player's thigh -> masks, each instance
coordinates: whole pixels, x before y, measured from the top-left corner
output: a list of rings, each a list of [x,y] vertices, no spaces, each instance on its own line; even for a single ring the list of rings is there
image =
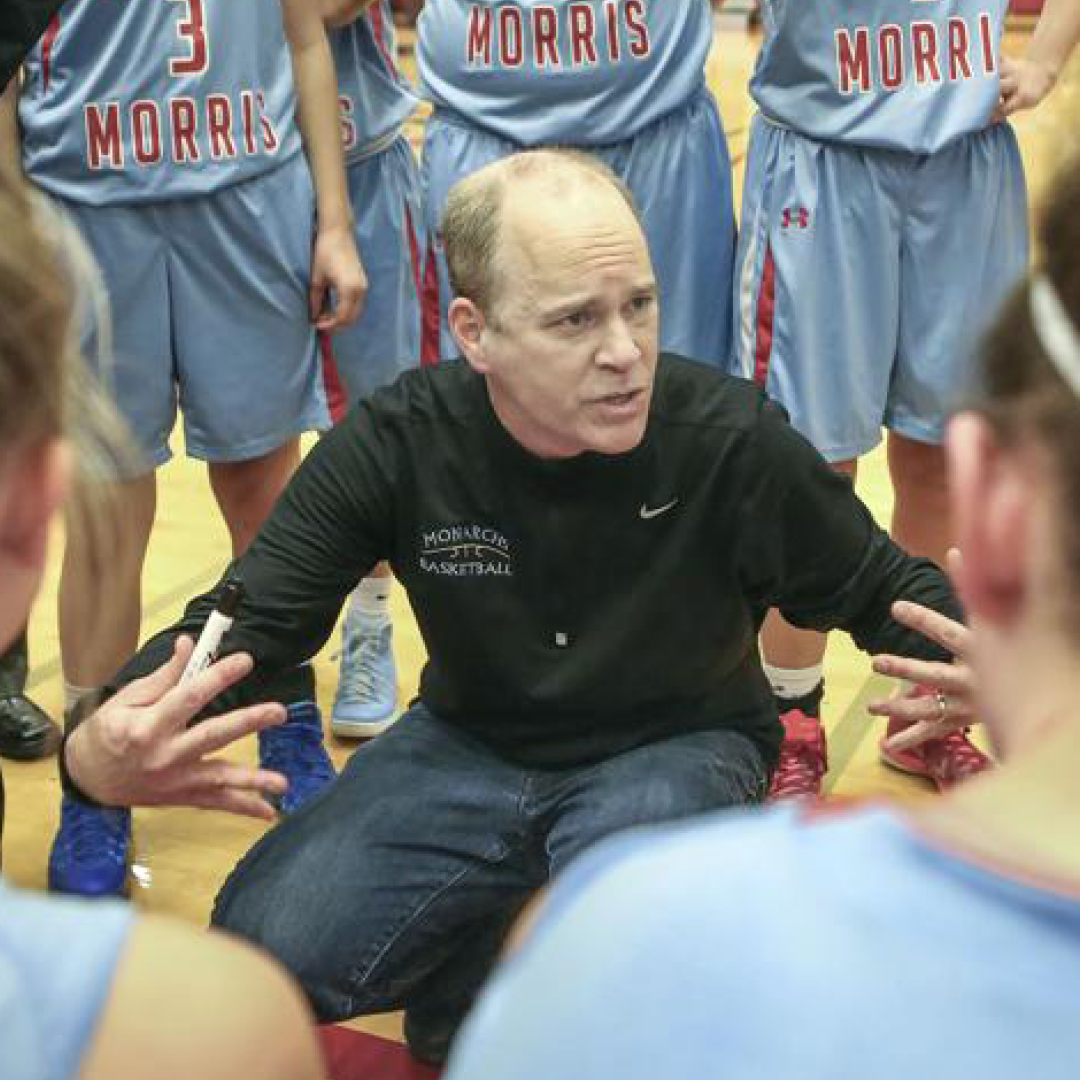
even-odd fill
[[[878,443],[897,345],[899,300],[899,217],[895,156],[821,143],[757,118],[753,121],[735,276],[736,339],[734,372],[759,383],[788,410],[794,424],[829,460],[840,461],[860,456]]]
[[[96,263],[105,292],[104,310],[97,310],[89,283],[80,283],[78,311],[82,349],[127,424],[146,468],[152,468],[169,459],[168,439],[175,419],[176,401],[171,334],[173,322],[167,273],[167,242],[156,205],[98,207],[57,200],[57,204],[78,229]]]
[[[400,138],[382,152],[350,166],[348,173],[350,193],[357,218],[357,242],[370,284],[361,318],[353,325],[332,335],[333,359],[351,405],[374,391],[392,381],[404,370],[419,365],[421,334],[420,292],[425,233],[419,175],[412,153],[404,138]]]
[[[731,341],[731,286],[735,245],[730,158],[715,101],[705,90],[685,107],[650,125],[632,139],[611,147],[597,148],[596,152],[630,188],[640,211],[661,296],[660,340],[663,349],[719,367],[727,363]]]
[[[927,158],[915,169],[904,227],[901,266],[901,317],[897,363],[886,423],[899,433],[922,442],[942,443],[948,415],[967,398],[979,341],[1009,290],[1027,270],[1029,250],[1027,194],[1022,161],[1012,128],[1002,123],[969,136]]]
[[[315,332],[308,313],[308,287],[313,236],[313,193],[306,163],[299,154],[271,172],[200,199],[173,202],[173,238],[169,266],[175,324],[177,369],[188,454],[212,461],[246,460],[264,455],[303,431],[328,426],[328,413]]]

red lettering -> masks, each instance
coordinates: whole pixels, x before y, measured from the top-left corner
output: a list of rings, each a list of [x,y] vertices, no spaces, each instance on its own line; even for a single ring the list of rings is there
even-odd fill
[[[242,124],[245,152],[249,155],[255,155],[258,151],[254,129],[255,125],[254,120],[255,106],[254,95],[250,90],[241,91]]]
[[[187,5],[188,17],[177,24],[177,36],[188,41],[188,56],[182,59],[173,59],[169,61],[169,73],[174,77],[205,72],[208,66],[208,48],[203,7],[203,0],[176,0]]]
[[[645,8],[641,0],[628,0],[625,6],[624,15],[627,28],[630,34],[629,49],[631,55],[638,59],[646,57],[651,53],[651,43],[645,18]]]
[[[620,58],[621,52],[619,39],[618,12],[616,4],[609,1],[605,6],[606,21],[607,25],[608,53],[611,62],[617,62]]]
[[[951,18],[948,23],[950,80],[971,79],[973,75],[968,56],[970,41],[966,22],[961,18]]]
[[[483,63],[489,66],[491,62],[491,46],[493,15],[492,10],[488,7],[482,7],[474,5],[470,10],[470,16],[466,50],[466,62],[470,65],[474,64],[478,57],[482,55]]]
[[[354,110],[353,104],[350,98],[346,96],[339,96],[339,116],[341,129],[343,150],[349,151],[356,146],[358,137],[355,123],[352,118]]]
[[[595,22],[592,8],[584,4],[570,4],[568,10],[572,43],[574,65],[595,64],[598,58],[595,46]]]
[[[179,164],[186,161],[197,162],[202,159],[196,142],[197,122],[197,111],[194,99],[178,97],[170,100],[170,111],[172,131],[173,161]]]
[[[520,9],[507,7],[499,10],[499,17],[500,59],[503,65],[509,67],[518,67],[523,63],[524,55],[524,32],[522,16]]]
[[[141,100],[133,103],[130,111],[131,115],[133,157],[141,167],[160,163],[162,146],[160,116],[157,103],[153,101]]]
[[[211,156],[216,159],[227,158],[235,158],[237,154],[231,131],[232,125],[231,100],[224,94],[210,94],[207,98],[208,127],[211,145]]]
[[[993,37],[991,18],[989,14],[983,13],[979,18],[980,33],[982,41],[984,65],[987,74],[994,74],[997,69],[995,44]]]
[[[869,52],[869,32],[867,28],[859,28],[854,31],[854,41],[851,32],[845,29],[836,30],[837,61],[840,93],[850,94],[856,86],[863,92],[869,92],[871,88],[871,78]]]
[[[932,82],[939,83],[941,78],[937,60],[937,28],[933,23],[917,22],[912,24],[912,45],[916,79],[920,83]]]
[[[880,76],[882,87],[887,90],[896,90],[902,85],[904,74],[903,49],[903,38],[900,28],[896,26],[885,26],[880,29],[878,43]]]
[[[89,104],[84,107],[84,115],[87,149],[87,159],[89,168],[97,170],[101,169],[106,158],[111,167],[118,169],[123,167],[124,161],[123,146],[120,133],[120,117],[119,104],[115,102],[105,104],[104,113],[98,104]]]
[[[263,135],[264,146],[267,152],[271,154],[275,153],[279,145],[279,140],[270,120],[265,114],[265,105],[264,94],[258,90],[255,95],[260,109],[260,123]]]
[[[554,9],[549,7],[534,8],[533,17],[534,51],[535,65],[539,68],[549,64],[556,68],[561,66],[557,45],[557,15]]]

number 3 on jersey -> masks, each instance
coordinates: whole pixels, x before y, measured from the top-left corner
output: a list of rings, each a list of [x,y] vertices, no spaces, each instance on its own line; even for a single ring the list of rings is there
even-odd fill
[[[196,75],[204,73],[208,66],[208,44],[205,24],[203,0],[165,0],[170,3],[178,3],[184,5],[184,10],[181,14],[176,29],[177,35],[187,46],[188,51],[187,56],[174,58],[169,61],[169,71],[172,76]],[[244,0],[233,0],[233,2],[244,2]]]

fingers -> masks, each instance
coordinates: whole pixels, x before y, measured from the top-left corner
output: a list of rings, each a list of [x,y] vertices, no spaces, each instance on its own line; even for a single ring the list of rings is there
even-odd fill
[[[325,282],[317,281],[313,278],[308,290],[309,318],[316,326],[322,329],[321,324],[326,317],[324,310],[327,301],[328,287]]]
[[[932,738],[938,738],[949,734],[953,731],[966,728],[968,724],[961,722],[951,722],[943,723],[930,721],[915,722],[914,724],[886,740],[886,748],[894,750],[905,750],[921,744]]]
[[[911,629],[921,633],[946,649],[953,655],[962,658],[966,655],[969,638],[969,630],[964,625],[924,606],[908,601],[896,601],[890,611],[896,620]]]
[[[174,642],[172,658],[150,674],[132,682],[114,697],[120,703],[133,706],[152,705],[178,683],[194,648],[193,640],[186,633],[178,636]]]
[[[277,813],[266,799],[255,793],[243,791],[207,789],[193,792],[184,804],[196,808],[227,812],[268,821],[276,821]]]
[[[367,290],[366,282],[339,285],[335,287],[335,303],[332,310],[322,312],[316,319],[316,326],[320,331],[331,332],[352,324],[358,319],[362,309]]]
[[[946,662],[928,661],[886,654],[873,657],[872,666],[876,673],[893,678],[905,679],[914,684],[926,687],[933,691],[965,697],[971,693],[970,672],[965,666]]]
[[[155,714],[151,719],[154,734],[159,734],[165,730],[174,731],[182,728],[210,702],[249,673],[254,665],[251,656],[246,653],[236,653],[217,661],[198,675],[168,691],[157,704]]]
[[[265,703],[236,710],[218,717],[214,717],[194,726],[177,737],[175,745],[175,760],[180,763],[197,761],[227,746],[241,737],[282,723],[286,715],[285,707],[274,703]]]

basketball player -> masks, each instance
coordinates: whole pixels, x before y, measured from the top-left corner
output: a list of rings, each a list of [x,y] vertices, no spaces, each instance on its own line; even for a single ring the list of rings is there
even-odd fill
[[[737,373],[754,378],[788,409],[794,423],[838,470],[853,475],[856,461],[878,443],[882,426],[889,428],[888,455],[895,496],[892,535],[906,550],[943,562],[949,538],[942,446],[945,420],[966,388],[972,337],[1028,264],[1027,203],[1022,163],[1015,137],[1003,115],[1036,104],[1050,89],[1080,32],[1080,6],[1073,0],[1048,0],[1025,59],[1014,62],[1000,55],[1006,0],[825,0],[813,4],[765,2],[765,40],[750,87],[759,108],[750,140],[735,288],[738,325],[734,363]],[[764,631],[764,651],[788,735],[773,795],[816,793],[827,764],[819,715],[824,637],[787,627],[774,615]],[[884,761],[944,787],[989,765],[988,759],[959,732],[905,750],[883,743]]]
[[[341,378],[331,381],[331,404],[337,420],[346,404],[354,404],[420,361],[420,288],[424,219],[418,168],[402,127],[419,102],[396,62],[396,37],[389,0],[324,0],[324,13],[334,29],[329,33],[338,76],[341,127],[352,204],[356,209],[357,238],[371,279],[362,319],[334,335],[326,367]],[[397,702],[397,677],[392,648],[389,597],[392,578],[384,562],[357,587],[348,606],[341,653],[341,670],[332,715],[332,728],[338,735],[361,737],[376,735],[393,721]]]
[[[332,63],[321,19],[301,0],[160,0],[118,5],[91,0],[68,0],[28,60],[19,106],[24,173],[73,218],[102,268],[110,301],[114,363],[103,374],[144,455],[138,474],[103,478],[128,522],[129,550],[113,552],[108,567],[86,553],[78,528],[70,529],[60,589],[60,627],[69,705],[103,681],[138,639],[142,564],[155,512],[155,469],[170,457],[168,440],[180,401],[188,454],[208,461],[211,484],[237,553],[244,550],[298,461],[298,434],[328,424],[316,345],[315,329],[332,330],[356,317],[366,283],[354,241],[337,124]],[[52,888],[89,894],[114,893],[123,886],[130,821],[126,812],[101,811],[67,800],[49,871]],[[314,701],[294,703],[288,724],[260,738],[263,762],[290,775],[289,809],[332,777]],[[91,624],[84,609],[90,578],[111,574],[114,605],[128,616],[116,631],[111,655],[97,640],[92,664],[78,629]],[[292,116],[298,105],[308,163]]]
[[[438,308],[441,329],[438,351],[443,358],[458,355],[445,320],[452,295],[436,228],[450,187],[470,172],[519,149],[554,144],[588,150],[600,156],[632,190],[642,214],[664,303],[661,348],[716,366],[726,364],[732,337],[728,299],[734,244],[730,160],[715,101],[705,85],[704,67],[714,35],[709,0],[671,0],[661,3],[627,0],[472,2],[468,0],[428,0],[418,21],[418,61],[421,89],[436,107],[427,125],[422,164],[435,259],[426,269],[425,320]]]

